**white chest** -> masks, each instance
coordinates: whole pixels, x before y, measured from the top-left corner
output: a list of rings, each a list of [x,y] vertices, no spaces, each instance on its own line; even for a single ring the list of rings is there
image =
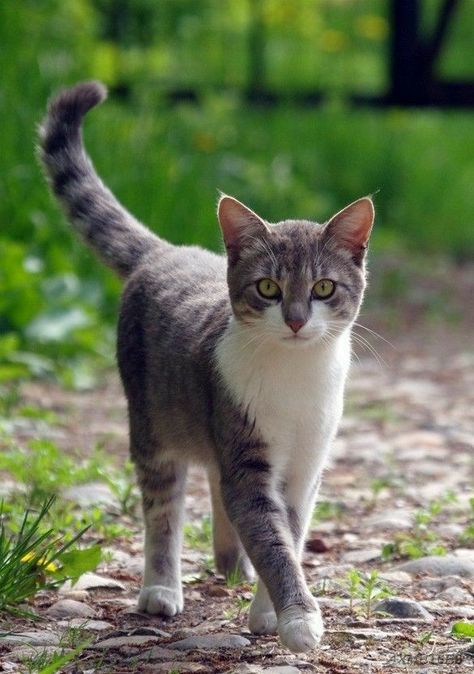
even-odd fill
[[[256,420],[256,428],[269,447],[271,461],[285,472],[285,468],[293,460],[303,461],[308,467],[322,465],[342,414],[343,392],[350,359],[350,338],[348,333],[330,344],[316,344],[308,347],[290,348],[284,345],[273,347],[254,347],[253,351],[242,347],[242,336],[232,324],[218,347],[217,356],[220,373],[233,399]]]

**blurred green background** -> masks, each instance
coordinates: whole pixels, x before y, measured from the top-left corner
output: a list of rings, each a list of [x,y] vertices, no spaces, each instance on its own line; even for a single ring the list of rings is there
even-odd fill
[[[379,265],[380,301],[388,315],[393,303],[405,301],[407,263],[416,271],[459,268],[474,257],[472,194],[474,176],[472,111],[355,106],[349,102],[352,94],[381,96],[388,89],[389,0],[44,0],[0,3],[0,140],[0,379],[59,372],[67,384],[88,384],[84,355],[110,363],[113,351],[113,334],[120,284],[72,235],[49,196],[34,156],[35,127],[43,114],[48,97],[61,86],[92,77],[106,82],[112,93],[107,103],[88,117],[85,133],[87,146],[103,179],[137,217],[175,243],[198,243],[217,250],[221,245],[214,211],[218,189],[236,196],[271,221],[297,216],[322,221],[353,199],[376,192],[377,225],[372,248],[372,258],[391,262]],[[438,65],[440,77],[472,78],[474,1],[460,2]],[[245,91],[262,79],[279,100],[272,105],[248,104]],[[442,2],[437,0],[422,2],[422,29],[430,32]],[[323,93],[320,105],[301,104],[301,96]],[[445,304],[437,289],[428,307]],[[195,100],[185,100],[190,91]]]

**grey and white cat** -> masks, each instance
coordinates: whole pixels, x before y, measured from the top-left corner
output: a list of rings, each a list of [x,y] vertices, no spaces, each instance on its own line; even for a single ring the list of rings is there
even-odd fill
[[[160,239],[134,219],[100,181],[82,145],[81,122],[86,112],[106,97],[105,88],[92,81],[63,91],[52,101],[40,131],[40,155],[52,188],[76,230],[110,267],[126,279],[118,328],[118,363],[128,402],[131,452],[142,493],[146,529],[144,582],[138,600],[141,610],[171,617],[183,609],[180,567],[185,483],[188,463],[199,462],[208,470],[212,498],[215,563],[219,572],[229,574],[237,568],[246,578],[258,572],[257,591],[249,612],[249,627],[255,634],[279,633],[282,643],[296,653],[316,647],[324,630],[318,604],[307,588],[300,561],[322,471],[342,413],[344,387],[350,360],[351,327],[359,311],[365,287],[365,253],[374,217],[373,202],[365,196],[344,208],[323,225],[304,220],[287,220],[271,225],[233,197],[221,196],[217,212],[228,257],[224,257],[193,246],[176,246]]]

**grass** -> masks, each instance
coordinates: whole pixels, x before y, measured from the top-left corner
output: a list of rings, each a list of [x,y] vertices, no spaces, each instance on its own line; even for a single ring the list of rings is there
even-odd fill
[[[0,612],[7,612],[17,615],[31,615],[30,611],[20,607],[25,601],[35,596],[39,589],[55,589],[69,579],[76,579],[85,572],[95,569],[101,558],[100,548],[96,546],[80,549],[75,545],[88,528],[83,529],[65,544],[54,528],[43,529],[42,525],[54,501],[54,496],[45,501],[37,512],[26,510],[18,531],[14,525],[11,531],[9,519],[5,512],[3,504],[0,508],[0,558],[2,562],[0,569]]]
[[[212,522],[210,516],[204,516],[202,519],[195,523],[186,523],[184,527],[184,536],[186,543],[191,547],[203,551],[209,551],[212,546]]]
[[[428,555],[446,555],[447,549],[441,543],[435,528],[438,519],[447,505],[455,503],[457,499],[456,493],[449,491],[439,498],[428,503],[426,507],[415,511],[413,515],[413,526],[410,532],[400,532],[395,534],[393,541],[384,545],[382,551],[382,559],[404,558],[415,559]]]
[[[393,595],[392,591],[386,583],[380,579],[377,571],[373,570],[369,574],[360,572],[355,569],[351,569],[346,575],[343,581],[343,585],[349,596],[349,609],[351,613],[356,612],[361,613],[366,620],[370,620],[373,614],[374,603]]]
[[[262,111],[243,108],[237,99],[209,95],[200,108],[181,106],[172,111],[146,104],[134,111],[112,100],[91,115],[86,127],[86,140],[102,176],[127,207],[162,236],[176,243],[200,244],[215,250],[222,248],[215,213],[217,187],[238,197],[270,220],[297,217],[324,219],[354,198],[376,190],[377,225],[374,237],[374,251],[398,246],[401,251],[407,248],[424,256],[431,252],[468,257],[474,249],[468,194],[473,175],[466,137],[470,130],[470,121],[463,113],[356,111],[337,106],[312,110],[284,107]],[[66,385],[84,387],[93,383],[99,364],[109,363],[120,284],[68,230],[48,196],[30,150],[23,157],[3,152],[0,161],[8,199],[0,200],[0,222],[9,223],[0,236],[2,267],[0,274],[0,380],[57,375]],[[10,176],[15,165],[29,167],[21,188]],[[32,135],[36,106],[23,133]],[[397,284],[387,277],[387,287],[392,291]],[[427,161],[435,152],[438,162]]]

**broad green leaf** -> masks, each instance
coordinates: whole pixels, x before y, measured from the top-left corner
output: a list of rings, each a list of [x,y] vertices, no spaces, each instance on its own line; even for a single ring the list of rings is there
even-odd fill
[[[474,638],[474,623],[470,623],[463,621],[458,622],[454,623],[451,629],[451,633],[455,636],[463,638],[463,637],[468,638]]]
[[[84,573],[95,570],[101,560],[101,549],[98,544],[89,548],[73,550],[67,551],[61,554],[56,558],[62,563],[61,575],[65,577],[76,579]]]

